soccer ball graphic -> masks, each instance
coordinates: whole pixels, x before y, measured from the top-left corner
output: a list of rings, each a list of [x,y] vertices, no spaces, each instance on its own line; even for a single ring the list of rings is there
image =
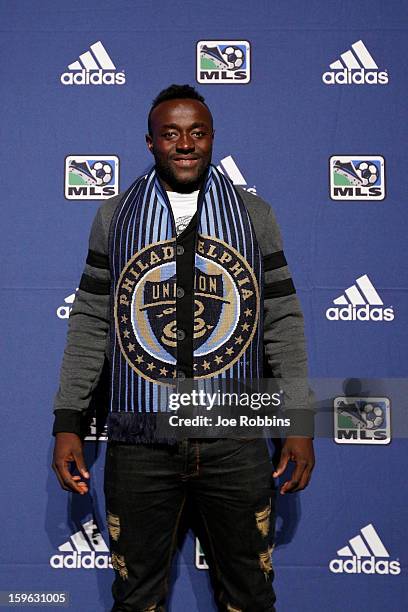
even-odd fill
[[[383,410],[379,406],[375,406],[371,403],[367,403],[361,410],[361,418],[364,424],[364,427],[368,429],[372,429],[380,427],[384,421],[384,417]]]
[[[238,47],[234,46],[227,46],[222,53],[222,55],[227,64],[230,70],[236,70],[241,67],[244,63],[244,54],[242,50]]]
[[[111,181],[113,172],[111,165],[105,161],[97,161],[92,165],[91,172],[95,179],[97,185],[102,185],[107,184]]]
[[[378,169],[376,165],[369,162],[363,161],[356,167],[356,172],[362,183],[362,185],[366,186],[374,184],[378,178]]]

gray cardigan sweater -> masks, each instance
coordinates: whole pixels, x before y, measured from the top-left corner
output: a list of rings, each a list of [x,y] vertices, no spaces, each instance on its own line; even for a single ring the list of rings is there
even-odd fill
[[[292,284],[290,272],[283,255],[283,246],[280,232],[272,207],[259,197],[238,187],[239,192],[248,211],[265,261],[279,261],[279,267],[265,265],[264,333],[264,350],[271,377],[297,381],[297,392],[291,397],[290,392],[285,404],[287,410],[293,410],[301,420],[303,435],[313,435],[313,410],[307,383],[307,361],[304,332],[303,317],[296,294],[285,289]],[[83,426],[84,417],[88,413],[92,397],[100,380],[106,358],[109,354],[109,338],[110,320],[109,295],[91,293],[79,288],[69,318],[67,338],[60,374],[59,388],[55,398],[53,435],[59,432],[73,432],[81,436],[85,434]],[[89,239],[89,250],[108,256],[108,241],[110,225],[115,209],[121,202],[124,192],[107,200],[99,207],[93,222]],[[85,264],[84,273],[104,284],[110,284],[109,270]],[[299,394],[299,381],[302,388]]]

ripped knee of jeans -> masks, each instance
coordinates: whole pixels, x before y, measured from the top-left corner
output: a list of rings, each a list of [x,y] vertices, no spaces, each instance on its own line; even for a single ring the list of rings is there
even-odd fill
[[[120,521],[119,516],[114,514],[109,511],[107,511],[107,524],[109,533],[113,541],[118,541],[120,534]]]
[[[259,566],[265,575],[266,579],[272,571],[272,560],[271,556],[273,551],[274,545],[269,545],[267,549],[259,554]]]
[[[112,551],[112,565],[115,570],[117,570],[121,578],[124,580],[128,579],[128,572],[125,561],[124,556],[116,553]]]
[[[270,498],[267,506],[260,510],[255,512],[256,526],[264,538],[269,534],[270,526],[271,504],[271,500]]]
[[[227,612],[243,612],[242,609],[232,605],[228,603],[227,606]]]

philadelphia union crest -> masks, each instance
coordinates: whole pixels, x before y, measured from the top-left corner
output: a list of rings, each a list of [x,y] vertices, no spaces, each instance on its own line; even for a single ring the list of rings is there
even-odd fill
[[[231,367],[243,354],[254,335],[259,315],[259,291],[255,276],[248,263],[238,251],[219,239],[199,235],[195,260],[193,338],[194,378],[204,378],[216,375]],[[166,384],[163,379],[175,378],[177,363],[177,335],[176,306],[177,284],[174,240],[166,240],[146,247],[134,255],[127,263],[119,279],[115,299],[115,314],[116,332],[122,352],[127,362],[139,375],[154,382]]]

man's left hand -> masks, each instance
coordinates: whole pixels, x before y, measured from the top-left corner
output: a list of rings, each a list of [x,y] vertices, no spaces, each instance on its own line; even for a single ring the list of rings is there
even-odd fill
[[[292,493],[303,490],[310,483],[311,473],[315,464],[313,441],[311,438],[295,437],[288,437],[282,449],[280,460],[278,465],[272,477],[280,477],[285,471],[290,460],[296,464],[290,479],[284,482],[280,489],[280,493],[283,495],[288,492]]]

